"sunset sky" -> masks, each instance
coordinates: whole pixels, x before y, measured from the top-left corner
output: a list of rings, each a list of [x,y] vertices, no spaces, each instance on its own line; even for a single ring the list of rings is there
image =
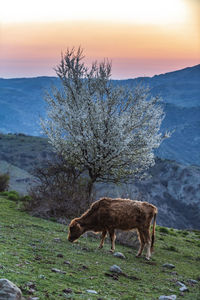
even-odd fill
[[[65,0],[1,0],[0,19],[0,77],[5,78],[18,77],[55,76],[54,67],[59,63],[61,54],[69,47],[81,45],[84,49],[87,64],[90,65],[92,61],[96,60],[100,61],[105,58],[112,60],[112,78],[122,79],[143,76],[151,76],[195,65],[200,63],[200,0],[96,0],[75,0],[71,1]]]

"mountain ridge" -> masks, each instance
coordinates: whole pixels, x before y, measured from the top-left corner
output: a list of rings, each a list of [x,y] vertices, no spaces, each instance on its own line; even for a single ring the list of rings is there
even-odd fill
[[[150,86],[152,95],[160,95],[163,99],[163,103],[166,116],[162,124],[162,131],[174,131],[172,137],[164,142],[156,152],[159,157],[174,160],[184,164],[195,164],[200,165],[200,110],[200,64],[190,67],[183,69],[165,73],[151,77],[142,77],[124,80],[112,80],[113,84],[122,85],[126,85],[132,87],[139,83]],[[40,117],[45,117],[46,105],[44,98],[46,90],[50,90],[52,85],[59,85],[59,78],[50,76],[37,76],[39,77],[0,79],[0,132],[5,133],[17,133],[21,132],[29,135],[40,136],[42,135],[39,123]]]
[[[200,69],[200,64],[196,64],[198,65],[195,65],[179,69],[172,71],[167,72],[153,75],[154,76],[142,76],[130,78],[122,79],[111,79],[113,80],[117,80],[122,81],[138,79],[145,78],[153,78],[159,76],[171,74],[180,72],[181,71],[189,71],[193,69]],[[40,76],[22,77],[16,77],[8,78],[0,77],[0,79],[8,80],[19,79],[25,79],[42,78],[57,78],[56,76],[40,75]]]

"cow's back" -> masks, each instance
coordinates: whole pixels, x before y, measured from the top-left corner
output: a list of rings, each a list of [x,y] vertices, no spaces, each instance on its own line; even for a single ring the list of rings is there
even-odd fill
[[[134,200],[117,198],[116,199],[106,198],[102,198],[94,203],[98,208],[96,211],[96,220],[100,227],[108,228],[112,227],[117,229],[128,230],[140,227],[141,223],[150,222],[154,214],[156,207],[148,203]]]

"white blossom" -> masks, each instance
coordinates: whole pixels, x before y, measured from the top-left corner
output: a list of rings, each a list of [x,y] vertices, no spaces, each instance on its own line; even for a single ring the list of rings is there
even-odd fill
[[[83,59],[82,50],[80,47],[77,52],[73,49],[66,52],[56,70],[56,72],[62,83],[62,89],[54,88],[46,97],[46,101],[48,105],[47,119],[41,121],[42,126],[56,152],[60,154],[77,167],[81,169],[87,170],[92,182],[99,181],[109,181],[128,180],[136,175],[140,175],[148,168],[154,164],[154,157],[153,150],[159,146],[163,138],[160,132],[161,123],[164,116],[163,110],[160,104],[160,97],[150,97],[150,89],[139,85],[132,89],[113,85],[110,79],[111,73],[111,63],[107,61],[98,64],[95,62],[89,70],[82,61]]]

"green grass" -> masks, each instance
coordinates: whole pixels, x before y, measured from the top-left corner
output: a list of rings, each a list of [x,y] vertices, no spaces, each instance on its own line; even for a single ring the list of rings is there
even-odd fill
[[[67,226],[41,219],[32,217],[25,213],[17,210],[16,203],[0,196],[0,277],[9,279],[22,289],[25,298],[36,297],[40,299],[110,299],[136,299],[140,300],[157,299],[161,295],[167,295],[176,294],[178,300],[180,293],[176,281],[182,281],[188,286],[189,292],[184,292],[184,299],[199,299],[200,291],[200,283],[190,287],[186,279],[200,279],[200,236],[198,231],[188,231],[188,235],[181,234],[173,235],[165,233],[157,227],[155,249],[151,262],[145,261],[144,257],[135,259],[136,250],[116,244],[116,251],[121,251],[126,257],[125,261],[115,257],[109,253],[110,246],[107,242],[102,250],[97,249],[100,240],[93,238],[81,237],[76,243],[72,244],[67,241]],[[122,271],[128,275],[127,277],[121,275],[114,278],[105,275],[113,264],[120,266]],[[169,270],[162,267],[163,263],[170,263],[175,265],[175,269]],[[66,274],[52,273],[52,267],[66,272]],[[33,283],[34,290],[32,295],[28,285],[29,281]],[[97,295],[88,294],[87,289],[98,291]],[[71,293],[63,293],[64,289],[71,289]],[[136,276],[139,280],[135,280],[131,277]],[[174,230],[175,234],[182,231]]]

